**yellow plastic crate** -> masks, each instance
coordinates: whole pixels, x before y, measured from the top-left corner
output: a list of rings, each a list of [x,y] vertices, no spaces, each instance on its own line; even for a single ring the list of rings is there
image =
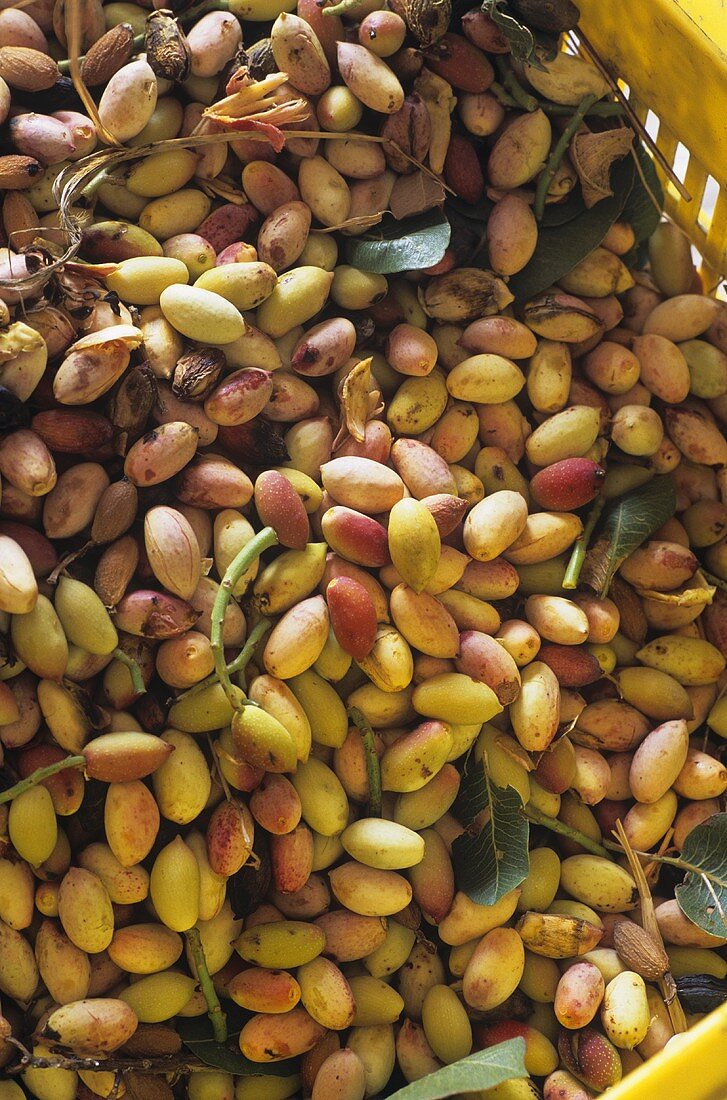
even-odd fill
[[[621,1083],[603,1094],[605,1100],[724,1100],[727,1096],[727,1062],[724,1057],[727,1040],[727,1004],[724,1004],[660,1053],[626,1076]]]
[[[727,271],[727,8],[723,0],[595,0],[577,0],[581,13],[582,47],[592,46],[612,77],[619,83],[638,119],[652,132],[658,121],[657,148],[682,182],[682,195],[657,161],[656,166],[664,186],[666,212],[686,232],[704,260],[706,282],[711,289]]]
[[[707,286],[712,289],[727,272],[727,5],[718,0],[577,0],[581,13],[581,49],[587,57],[590,46],[620,88],[634,114],[654,138],[659,152],[683,185],[679,190],[655,157],[656,167],[664,188],[666,213],[685,231],[704,260],[703,274]],[[727,1100],[727,1003],[603,1095],[611,1100]]]

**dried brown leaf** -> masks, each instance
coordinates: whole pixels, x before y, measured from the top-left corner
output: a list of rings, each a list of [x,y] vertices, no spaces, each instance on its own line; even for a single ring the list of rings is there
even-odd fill
[[[398,177],[394,185],[390,199],[390,208],[393,215],[397,220],[405,219],[429,210],[443,202],[445,195],[444,188],[440,182],[429,174],[420,170],[410,175]]]
[[[570,156],[580,179],[583,198],[586,207],[590,208],[603,199],[614,194],[610,184],[610,170],[613,163],[627,155],[633,143],[633,130],[624,126],[593,134],[584,129],[575,135],[570,146]]]

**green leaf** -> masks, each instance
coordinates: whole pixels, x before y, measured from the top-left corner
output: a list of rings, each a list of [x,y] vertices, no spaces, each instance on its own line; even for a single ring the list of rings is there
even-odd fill
[[[348,239],[346,246],[347,262],[360,270],[384,274],[426,268],[441,261],[450,240],[451,230],[448,220],[440,210],[432,210],[400,223],[387,218],[380,226],[360,237]]]
[[[556,203],[550,203],[546,205],[541,223],[541,227],[559,226],[571,221],[576,217],[584,213],[586,209],[580,188],[575,186],[564,200]]]
[[[532,31],[521,23],[506,10],[498,0],[484,0],[482,10],[491,17],[493,21],[506,37],[510,45],[512,55],[516,60],[529,62],[540,68],[542,67],[535,54],[536,46],[536,40]]]
[[[664,192],[655,170],[654,163],[641,143],[634,147],[634,154],[638,161],[641,172],[636,171],[634,183],[622,213],[622,219],[630,224],[634,231],[637,245],[650,237],[661,219],[664,200]],[[650,196],[649,191],[658,204],[658,210]],[[642,179],[642,173],[646,184]]]
[[[683,884],[677,887],[675,893],[679,906],[688,918],[706,932],[722,938],[727,937],[727,813],[717,813],[690,831],[682,846],[680,863],[689,863],[694,869],[688,872]]]
[[[612,225],[621,216],[634,181],[635,170],[631,157],[617,162],[612,171],[611,183],[615,193],[563,224],[540,227],[535,252],[525,268],[509,280],[508,286],[519,302],[526,301],[543,292],[567,274],[589,253],[599,245]]]
[[[228,1022],[228,1041],[224,1045],[214,1040],[208,1016],[185,1018],[177,1017],[176,1027],[185,1046],[205,1064],[232,1074],[245,1076],[266,1075],[292,1075],[298,1071],[298,1059],[292,1059],[268,1063],[259,1063],[248,1060],[240,1051],[238,1037],[243,1026],[253,1016],[231,1002],[223,1002],[223,1008]]]
[[[480,1051],[430,1074],[391,1094],[388,1100],[440,1100],[460,1094],[489,1089],[515,1078],[526,1078],[528,1074],[524,1063],[525,1041],[518,1037]]]
[[[455,840],[452,847],[453,863],[457,885],[477,904],[492,905],[523,882],[529,871],[529,823],[521,812],[523,803],[519,794],[512,786],[504,789],[491,784],[484,762],[476,761],[472,753],[463,770],[461,786],[453,810],[456,817],[467,827],[467,831]],[[483,825],[478,819],[481,815],[487,819]]]
[[[676,509],[676,494],[673,480],[668,474],[657,477],[615,501],[605,515],[599,528],[598,539],[588,551],[581,572],[580,581],[593,589],[602,598],[606,596],[613,576],[622,562],[672,516]]]

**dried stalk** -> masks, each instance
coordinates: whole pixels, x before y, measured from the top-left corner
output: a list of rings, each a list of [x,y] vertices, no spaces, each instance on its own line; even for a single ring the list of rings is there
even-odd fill
[[[6,1067],[5,1073],[16,1076],[30,1066],[40,1069],[56,1069],[79,1070],[92,1072],[103,1071],[117,1072],[123,1074],[129,1072],[152,1075],[178,1074],[193,1072],[216,1072],[215,1068],[207,1065],[191,1056],[172,1055],[160,1057],[124,1057],[118,1053],[104,1059],[74,1055],[57,1048],[51,1048],[51,1055],[36,1055],[15,1037],[8,1037],[6,1041],[18,1049],[21,1055],[20,1061],[12,1067]]]
[[[630,844],[622,823],[619,818],[613,831],[626,855],[633,876],[636,882],[641,904],[641,923],[646,932],[665,950],[663,940],[655,913],[651,892],[641,863]],[[687,1031],[686,1018],[678,997],[675,981],[668,971],[658,982],[661,994],[669,1013],[671,1023],[675,1033]]]

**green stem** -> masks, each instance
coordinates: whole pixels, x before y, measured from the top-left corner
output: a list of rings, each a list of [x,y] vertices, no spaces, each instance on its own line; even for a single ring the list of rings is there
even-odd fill
[[[562,822],[558,819],[550,817],[528,803],[523,810],[524,814],[532,823],[540,825],[553,832],[566,837],[577,843],[591,853],[608,859],[612,859],[607,848],[580,831]]]
[[[225,1043],[227,1039],[227,1021],[209,972],[199,930],[195,925],[185,932],[186,937],[195,965],[198,981],[208,1007],[208,1016],[212,1025],[215,1041],[219,1043]]]
[[[348,710],[349,715],[361,734],[365,752],[367,774],[369,790],[369,815],[373,817],[380,817],[382,813],[382,794],[380,766],[376,749],[373,731],[360,709],[352,705]]]
[[[72,755],[47,766],[37,769],[24,779],[0,793],[0,804],[11,802],[15,797],[36,786],[53,775],[61,771],[72,767],[77,768],[85,765],[85,757],[81,755]]]
[[[240,704],[239,691],[232,685],[224,655],[223,634],[223,626],[226,610],[234,587],[239,579],[265,550],[278,544],[278,538],[272,527],[265,527],[247,543],[228,566],[217,593],[211,615],[211,644],[215,665],[215,673],[234,709],[238,709]]]
[[[609,101],[604,102],[596,102],[583,113],[587,116],[598,117],[622,117],[626,112],[620,103]],[[544,113],[556,116],[562,116],[569,115],[571,111],[571,107],[564,105],[552,103],[548,101],[539,101],[538,106]]]
[[[519,82],[515,74],[508,64],[503,56],[496,56],[494,60],[497,71],[504,89],[508,92],[517,105],[529,112],[535,111],[538,107],[538,99],[526,91]]]
[[[581,124],[588,109],[594,105],[598,97],[594,94],[589,94],[582,99],[571,119],[552,151],[545,167],[538,178],[534,207],[535,218],[540,221],[543,215],[549,186],[568,148],[571,139]]]
[[[562,589],[573,590],[577,588],[581,570],[591,536],[599,519],[605,503],[605,497],[599,496],[595,501],[582,532],[575,544],[562,583]]]
[[[227,665],[227,673],[231,677],[238,672],[243,672],[243,682],[240,686],[244,689],[244,670],[252,657],[259,641],[273,624],[267,619],[261,619],[251,631],[244,645],[237,657]],[[192,697],[208,687],[218,682],[217,672],[213,673],[177,697],[175,702]]]
[[[501,105],[508,107],[517,107],[518,105],[517,101],[507,92],[502,84],[498,82],[493,82],[488,90],[492,93]]]
[[[238,680],[242,689],[246,689],[245,676],[245,670],[254,653],[261,638],[270,630],[272,624],[269,620],[262,618],[252,629],[243,647],[237,657],[227,666],[227,673],[231,676],[238,672],[242,673]]]
[[[725,888],[727,883],[704,869],[685,860],[680,857],[673,857],[655,853],[632,849],[635,855],[644,860],[667,864],[685,872],[702,876],[715,883],[721,888]],[[624,849],[620,843],[611,841],[604,841],[605,848],[623,855]]]
[[[626,112],[620,103],[610,101],[594,103],[585,113],[586,117],[622,117]],[[553,103],[546,100],[536,99],[536,108],[551,116],[571,116],[573,107],[566,105]],[[511,108],[522,106],[506,89],[502,83],[493,82],[488,90],[492,93],[501,105]]]
[[[94,199],[98,190],[108,178],[110,173],[109,169],[104,168],[97,173],[81,190],[76,197],[76,201],[82,205],[84,200],[89,206]]]
[[[114,657],[128,668],[131,677],[133,689],[137,695],[142,695],[146,693],[146,687],[138,663],[121,649],[117,647],[113,652]]]

